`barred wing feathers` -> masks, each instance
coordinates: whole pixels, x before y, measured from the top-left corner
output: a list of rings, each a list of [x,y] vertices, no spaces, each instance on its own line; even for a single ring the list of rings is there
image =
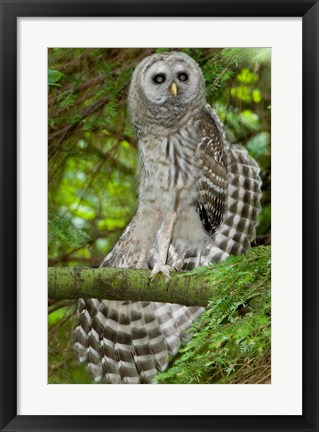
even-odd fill
[[[250,156],[245,148],[239,145],[229,145],[226,140],[222,123],[214,110],[210,109],[211,117],[213,121],[219,129],[220,138],[224,143],[223,147],[227,158],[227,179],[222,188],[220,183],[216,185],[216,175],[211,176],[209,169],[204,170],[206,188],[203,194],[201,190],[202,205],[213,221],[218,220],[220,224],[212,223],[208,231],[213,239],[212,243],[207,246],[207,250],[202,253],[203,257],[203,264],[219,261],[226,258],[230,255],[238,255],[248,250],[252,241],[255,239],[255,231],[258,221],[258,216],[260,211],[261,187],[260,169],[256,161]],[[220,203],[222,200],[218,194],[219,190],[221,197],[225,194],[226,200],[222,205]],[[223,213],[221,216],[217,213],[222,207]],[[213,185],[209,191],[207,185]],[[221,156],[218,161],[222,161]],[[212,204],[216,204],[216,208]]]
[[[239,145],[231,145],[227,143],[222,122],[214,110],[207,104],[201,124],[203,138],[199,146],[199,157],[202,162],[202,177],[199,181],[199,193],[198,212],[204,228],[211,238],[204,250],[199,251],[197,255],[176,251],[173,245],[170,246],[169,255],[169,264],[180,270],[190,270],[199,265],[206,265],[213,262],[218,262],[225,259],[230,255],[238,255],[248,250],[251,243],[255,238],[255,229],[258,223],[258,216],[260,211],[261,187],[260,168],[254,159],[250,156],[245,148]]]

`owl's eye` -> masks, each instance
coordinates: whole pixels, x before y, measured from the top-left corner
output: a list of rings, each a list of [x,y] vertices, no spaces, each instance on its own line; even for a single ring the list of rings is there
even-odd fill
[[[183,82],[188,80],[188,74],[184,72],[182,72],[178,74],[178,78],[180,81],[184,81]]]
[[[154,75],[152,79],[155,84],[162,84],[166,79],[166,75],[162,73],[161,73]]]

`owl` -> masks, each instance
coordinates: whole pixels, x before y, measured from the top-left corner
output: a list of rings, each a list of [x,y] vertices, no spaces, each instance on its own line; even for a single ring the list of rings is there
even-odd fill
[[[261,184],[258,165],[241,146],[228,144],[221,121],[216,113],[205,101],[205,83],[200,67],[192,58],[181,52],[168,52],[149,56],[139,63],[133,74],[128,97],[129,111],[137,134],[139,153],[139,189],[137,211],[112,251],[106,256],[101,266],[146,269],[151,269],[151,278],[162,277],[168,282],[171,271],[184,271],[226,259],[230,254],[237,255],[247,251],[254,236],[260,208]],[[183,305],[152,302],[113,301],[93,298],[79,300],[78,313],[78,325],[75,331],[75,348],[78,358],[87,363],[94,380],[109,383],[152,383],[157,372],[165,370],[170,359],[178,352],[180,345],[189,339],[187,329],[203,311],[204,307],[187,307]]]

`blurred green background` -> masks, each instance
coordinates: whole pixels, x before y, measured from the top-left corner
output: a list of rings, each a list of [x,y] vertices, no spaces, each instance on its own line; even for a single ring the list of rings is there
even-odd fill
[[[99,266],[103,258],[111,249],[134,213],[137,200],[137,142],[127,111],[127,94],[131,76],[135,67],[146,55],[171,49],[109,49],[79,48],[75,49],[53,48],[48,51],[48,147],[49,169],[48,175],[49,193],[48,207],[49,211],[49,266]],[[229,141],[243,144],[260,165],[263,184],[262,210],[255,244],[268,246],[271,242],[270,220],[271,150],[270,144],[271,128],[271,50],[254,48],[200,49],[202,48],[179,49],[194,58],[202,68],[207,86],[207,100],[216,110],[224,123]],[[82,366],[74,360],[71,345],[71,335],[75,322],[75,303],[68,301],[55,302],[49,299],[49,360],[48,371],[50,383],[91,383],[90,378]]]

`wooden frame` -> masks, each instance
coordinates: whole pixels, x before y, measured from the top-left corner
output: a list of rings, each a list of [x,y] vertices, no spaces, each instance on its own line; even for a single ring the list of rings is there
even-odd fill
[[[113,430],[209,430],[220,431],[254,430],[319,431],[318,412],[318,311],[318,209],[318,176],[319,168],[318,149],[318,123],[319,109],[318,76],[319,58],[318,54],[319,6],[316,0],[225,0],[173,1],[169,3],[162,1],[86,1],[66,1],[60,2],[42,0],[42,2],[1,0],[1,148],[1,193],[1,240],[0,244],[1,308],[1,394],[1,431],[57,431],[80,430],[84,431]],[[303,415],[296,416],[17,416],[17,315],[16,311],[17,297],[17,275],[16,271],[17,249],[17,165],[16,129],[17,95],[16,83],[17,75],[17,17],[49,17],[107,16],[128,16],[132,17],[151,16],[201,16],[302,17],[303,23],[303,230]]]

